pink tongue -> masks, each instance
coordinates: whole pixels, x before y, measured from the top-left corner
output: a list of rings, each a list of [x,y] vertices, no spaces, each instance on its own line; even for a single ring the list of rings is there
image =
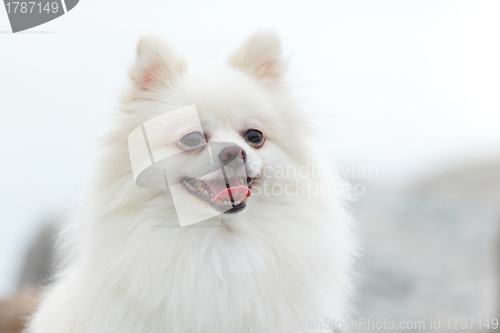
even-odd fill
[[[248,187],[244,186],[238,186],[236,187],[231,187],[220,192],[215,198],[215,200],[221,199],[223,200],[230,201],[231,199],[229,191],[230,193],[231,191],[231,195],[234,201],[238,200],[240,201],[245,198],[250,196],[251,195],[251,191]]]

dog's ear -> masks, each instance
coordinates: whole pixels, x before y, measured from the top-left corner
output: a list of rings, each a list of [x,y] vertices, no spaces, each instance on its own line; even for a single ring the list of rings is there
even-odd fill
[[[229,65],[242,71],[253,77],[270,82],[279,82],[283,78],[287,66],[282,56],[281,42],[278,36],[273,31],[266,31],[256,33],[248,38],[240,47],[229,59]]]
[[[140,39],[138,43],[135,63],[129,72],[131,80],[135,88],[141,91],[153,91],[163,87],[167,87],[182,75],[187,70],[187,65],[184,59],[180,57],[162,40],[158,38],[150,36],[145,36]]]

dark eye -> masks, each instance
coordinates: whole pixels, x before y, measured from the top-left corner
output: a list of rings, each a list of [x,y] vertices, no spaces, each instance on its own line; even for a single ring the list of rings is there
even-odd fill
[[[204,143],[204,138],[200,133],[196,132],[192,132],[192,133],[187,134],[183,137],[180,140],[182,144],[188,147],[195,147],[203,143]]]
[[[258,145],[262,143],[264,138],[262,132],[261,132],[257,130],[250,130],[245,134],[245,138],[251,143],[255,145]]]

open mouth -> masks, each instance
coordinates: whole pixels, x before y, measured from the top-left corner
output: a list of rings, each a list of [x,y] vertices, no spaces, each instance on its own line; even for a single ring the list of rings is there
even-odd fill
[[[251,194],[251,187],[255,178],[251,177],[247,177],[246,180],[237,176],[225,178],[225,180],[204,180],[193,178],[184,177],[181,182],[190,194],[198,198],[211,204],[211,207],[225,213],[235,213],[243,210],[247,206],[245,201]]]

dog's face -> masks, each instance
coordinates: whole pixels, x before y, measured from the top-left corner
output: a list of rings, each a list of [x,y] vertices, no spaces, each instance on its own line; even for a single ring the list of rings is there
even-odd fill
[[[279,41],[273,33],[260,33],[248,39],[230,59],[231,68],[225,70],[193,73],[187,72],[185,62],[158,39],[144,38],[139,42],[137,60],[130,73],[134,84],[130,104],[141,113],[145,121],[166,112],[194,104],[197,110],[197,117],[187,113],[172,114],[168,121],[156,132],[158,148],[175,152],[175,158],[170,158],[167,165],[169,185],[178,184],[183,203],[194,211],[209,208],[225,214],[240,213],[250,208],[253,203],[258,204],[258,199],[249,199],[253,190],[262,193],[262,181],[277,182],[281,180],[267,177],[265,169],[285,168],[303,159],[302,141],[306,126],[296,111],[287,94],[287,87],[283,80],[285,65],[282,59]]]
[[[213,209],[227,214],[241,212],[246,208],[246,200],[251,194],[252,185],[263,169],[263,156],[259,156],[259,149],[263,149],[266,142],[266,137],[264,127],[258,120],[247,117],[233,117],[232,121],[224,123],[216,113],[200,110],[201,128],[193,128],[189,126],[179,135],[174,140],[174,144],[181,152],[175,156],[178,163],[185,166],[184,168],[177,168],[170,164],[167,168],[174,182],[180,181],[187,193],[201,200],[201,204],[208,203]],[[272,151],[273,147],[268,148]]]

